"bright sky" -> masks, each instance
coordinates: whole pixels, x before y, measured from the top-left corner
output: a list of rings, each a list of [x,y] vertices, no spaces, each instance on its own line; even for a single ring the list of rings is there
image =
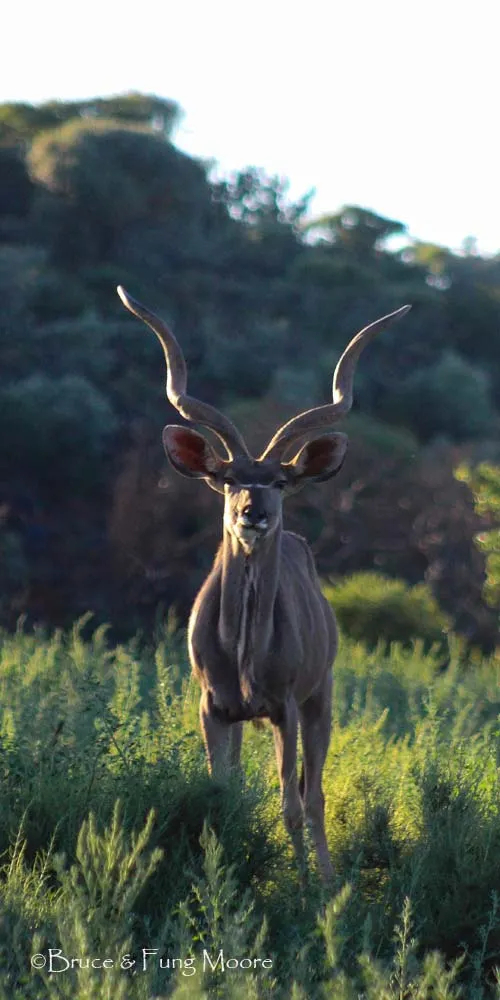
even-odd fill
[[[411,236],[457,248],[468,235],[476,236],[480,252],[500,251],[499,164],[499,62],[500,5],[497,0],[338,0],[251,0],[144,0],[126,5],[115,0],[86,0],[83,5],[70,5],[64,0],[9,4],[2,17],[3,47],[0,71],[0,102],[80,99],[135,90],[175,99],[185,111],[176,144],[193,155],[215,158],[224,172],[252,164],[289,178],[294,198],[315,186],[314,214],[337,210],[342,204],[357,204],[406,223]]]

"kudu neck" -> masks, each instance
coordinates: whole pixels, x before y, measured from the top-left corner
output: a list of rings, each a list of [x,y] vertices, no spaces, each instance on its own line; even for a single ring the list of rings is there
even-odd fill
[[[282,528],[280,523],[272,533],[261,539],[257,544],[251,554],[246,554],[241,545],[228,529],[224,527],[222,555],[222,580],[219,628],[223,641],[230,642],[237,641],[241,619],[241,605],[247,591],[246,584],[250,576],[257,595],[257,605],[259,620],[259,632],[264,643],[271,634],[275,600],[278,586]]]

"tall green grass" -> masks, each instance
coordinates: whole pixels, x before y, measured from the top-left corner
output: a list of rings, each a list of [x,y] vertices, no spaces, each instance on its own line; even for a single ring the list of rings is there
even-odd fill
[[[290,847],[281,819],[271,731],[247,727],[244,744],[245,781],[219,785],[208,779],[198,724],[198,690],[189,675],[183,640],[166,631],[154,648],[132,643],[110,649],[104,628],[84,642],[84,620],[67,635],[0,635],[0,999],[149,1000],[170,997],[274,997],[391,1000],[500,997],[500,804],[498,772],[500,697],[500,662],[493,658],[465,666],[460,644],[452,645],[448,670],[441,671],[442,656],[419,645],[373,649],[344,640],[337,660],[333,736],[325,769],[326,825],[337,881],[329,895],[321,889],[311,856],[308,888],[301,892]],[[220,957],[242,959],[249,968],[221,968]],[[31,955],[43,954],[46,968],[31,968]],[[85,968],[87,960],[108,961],[107,968]]]

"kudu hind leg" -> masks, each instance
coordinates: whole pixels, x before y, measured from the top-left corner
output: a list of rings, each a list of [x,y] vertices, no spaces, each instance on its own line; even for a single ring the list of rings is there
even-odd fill
[[[243,729],[243,723],[235,723],[230,726],[230,766],[233,771],[236,772],[240,769],[240,762],[242,741]]]
[[[322,690],[307,701],[300,707],[301,730],[303,749],[303,773],[301,777],[301,791],[306,819],[314,844],[321,876],[324,882],[330,880],[334,874],[327,844],[324,821],[324,795],[322,789],[322,774],[330,741],[331,729],[332,694],[332,676],[329,671]]]
[[[273,724],[273,731],[279,779],[280,781],[282,810],[285,826],[291,838],[294,851],[297,861],[301,878],[304,872],[304,856],[303,829],[304,817],[298,782],[297,769],[297,750],[298,720],[297,707],[293,700],[286,705],[283,717],[279,722]]]
[[[203,692],[200,701],[200,723],[205,746],[209,771],[210,775],[218,779],[222,779],[228,775],[232,756],[231,749],[231,742],[230,725],[218,719],[211,710],[210,698]]]

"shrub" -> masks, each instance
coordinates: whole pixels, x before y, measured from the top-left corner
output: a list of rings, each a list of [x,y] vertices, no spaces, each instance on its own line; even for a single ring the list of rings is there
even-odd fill
[[[104,626],[92,633],[88,615],[69,632],[0,635],[0,1000],[161,1000],[271,1000],[494,1000],[500,955],[500,875],[499,716],[500,656],[475,665],[462,663],[460,642],[450,643],[450,666],[442,673],[433,651],[423,657],[421,648],[367,651],[361,643],[345,640],[338,655],[333,735],[324,773],[327,835],[336,873],[332,893],[322,891],[310,869],[305,892],[300,891],[290,843],[279,814],[279,791],[270,728],[247,727],[243,745],[244,781],[214,782],[207,774],[198,722],[198,685],[188,674],[183,642],[167,628],[154,646],[135,641],[112,648]],[[112,958],[109,969],[76,962],[60,976],[30,965],[30,955],[48,953],[49,946],[69,958]],[[272,969],[213,969],[202,960],[205,948],[209,955],[271,957]],[[187,958],[194,958],[198,975],[184,976]],[[159,949],[143,965],[142,948]]]
[[[324,586],[324,593],[334,610],[342,630],[356,640],[362,640],[372,647],[382,640],[388,644],[395,641],[407,644],[413,639],[420,638],[428,645],[443,641],[443,635],[449,628],[449,620],[439,607],[428,586],[422,583],[412,587],[398,579],[389,579],[375,572],[359,572],[337,584]]]
[[[66,487],[92,488],[97,481],[109,441],[116,428],[116,417],[108,400],[86,377],[69,374],[56,378],[39,372],[0,388],[0,403],[2,438],[0,446],[0,469],[14,473],[17,469],[28,468],[44,483],[58,482],[62,477]]]
[[[453,350],[447,350],[432,366],[419,368],[402,383],[400,389],[401,406],[405,414],[404,422],[425,442],[439,435],[458,442],[473,438],[490,437],[496,424],[494,407],[491,396],[491,380],[488,372],[464,359]]]

